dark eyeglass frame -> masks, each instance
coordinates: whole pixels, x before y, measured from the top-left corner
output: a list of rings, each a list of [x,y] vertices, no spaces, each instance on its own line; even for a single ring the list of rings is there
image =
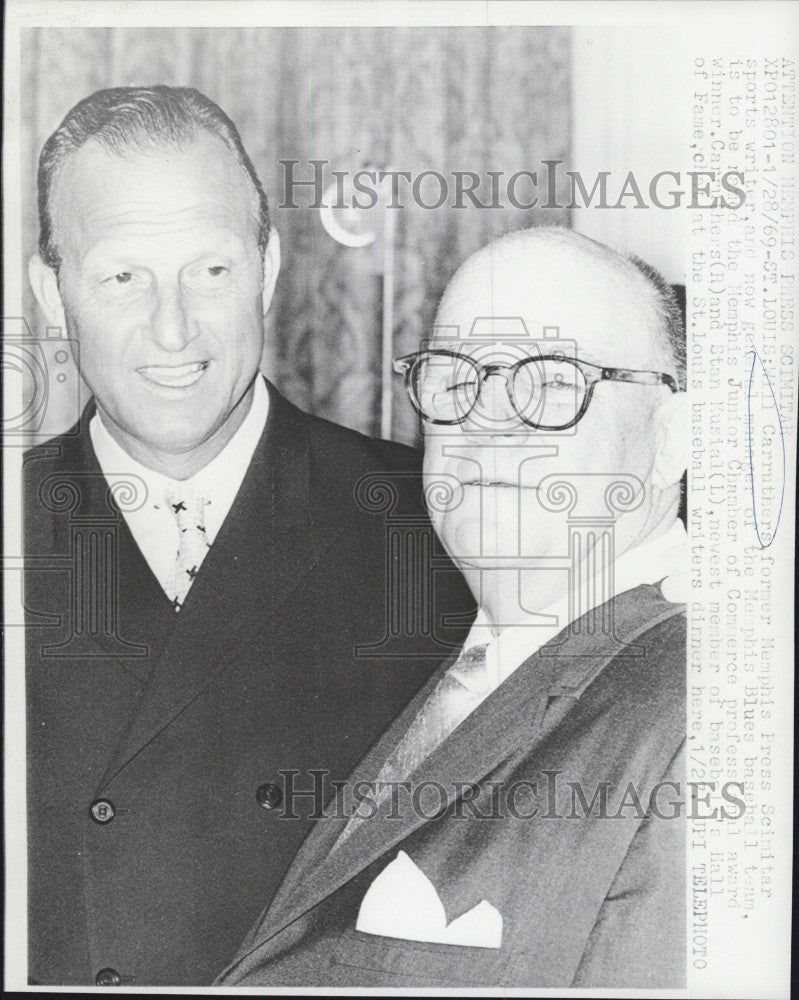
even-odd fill
[[[505,375],[506,391],[513,410],[524,423],[538,430],[553,431],[568,430],[581,420],[588,408],[596,385],[604,381],[612,381],[654,386],[666,385],[673,394],[682,391],[673,377],[667,373],[602,366],[560,354],[553,354],[525,357],[512,364],[484,364],[465,353],[442,349],[431,349],[417,352],[395,359],[393,363],[394,371],[404,375],[405,386],[415,411],[427,423],[452,426],[463,424],[477,404],[487,378],[494,374],[510,373],[510,379]],[[518,371],[527,364],[555,361],[572,365],[580,371],[586,383],[584,398],[579,410],[568,423],[556,425],[545,425],[529,419],[520,412],[513,394],[512,383]],[[478,389],[473,403],[463,414],[452,420],[432,419],[426,416],[420,404],[416,388],[416,375],[423,360],[435,356],[459,359],[468,363],[476,370],[478,378]]]

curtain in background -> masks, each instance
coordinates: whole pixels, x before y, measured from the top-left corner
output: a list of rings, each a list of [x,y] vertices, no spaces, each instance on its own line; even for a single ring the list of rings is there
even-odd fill
[[[292,401],[306,410],[373,435],[379,433],[381,298],[379,241],[368,248],[347,248],[326,233],[306,187],[293,196],[298,208],[279,207],[285,196],[285,171],[278,161],[294,159],[297,179],[312,177],[311,159],[327,160],[331,169],[354,171],[368,162],[417,174],[434,169],[451,181],[447,206],[433,210],[410,204],[396,214],[394,356],[413,351],[430,331],[438,298],[461,260],[496,234],[536,224],[569,224],[567,210],[452,208],[452,170],[473,171],[486,178],[488,171],[538,170],[543,159],[570,160],[570,30],[566,28],[125,29],[30,29],[23,38],[23,198],[23,252],[27,258],[37,244],[35,168],[42,144],[74,103],[98,88],[161,83],[196,87],[219,104],[236,124],[270,198],[273,220],[282,240],[283,266],[268,323],[263,369]],[[417,422],[396,375],[393,438],[408,442],[417,441]],[[26,314],[38,336],[44,333],[44,322],[27,292]],[[47,414],[54,433],[72,420],[74,405],[65,414]],[[488,179],[479,198],[487,201]]]

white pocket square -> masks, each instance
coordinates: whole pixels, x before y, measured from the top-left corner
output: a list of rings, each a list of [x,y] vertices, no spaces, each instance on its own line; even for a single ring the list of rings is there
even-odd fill
[[[498,910],[485,899],[468,911],[447,925],[444,907],[433,884],[403,850],[376,878],[365,895],[358,914],[356,929],[364,933],[424,942],[497,949],[501,947],[503,920]]]

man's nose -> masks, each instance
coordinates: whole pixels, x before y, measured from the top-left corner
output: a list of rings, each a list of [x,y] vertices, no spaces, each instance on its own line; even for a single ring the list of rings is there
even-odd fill
[[[505,370],[488,373],[483,383],[479,398],[466,420],[461,426],[461,433],[478,443],[485,445],[487,436],[513,437],[513,445],[525,443],[529,437],[535,434],[535,430],[524,422],[517,414],[512,404],[508,390],[511,374]]]
[[[503,432],[514,426],[523,425],[513,407],[509,393],[509,385],[510,373],[506,371],[489,372],[484,380],[478,400],[470,415],[469,420],[480,425],[480,429]]]
[[[161,286],[158,290],[154,309],[151,319],[151,337],[164,350],[177,352],[182,350],[191,338],[189,324],[180,289],[176,287]]]

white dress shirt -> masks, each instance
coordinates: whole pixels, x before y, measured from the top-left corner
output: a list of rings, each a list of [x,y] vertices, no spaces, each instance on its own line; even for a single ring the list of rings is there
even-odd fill
[[[569,594],[541,611],[541,615],[556,616],[556,624],[523,624],[508,626],[495,635],[485,610],[480,609],[462,650],[486,643],[486,669],[483,675],[475,678],[472,686],[458,673],[458,678],[467,688],[482,695],[472,711],[524,662],[546,643],[575,620],[569,613]],[[662,581],[663,594],[669,601],[680,602],[685,599],[685,580],[687,572],[687,534],[682,521],[677,520],[666,532],[623,553],[613,564],[613,588],[608,600],[643,584],[652,584]],[[590,602],[578,612],[578,618],[593,608]],[[603,590],[598,586],[589,592],[600,594]],[[486,677],[490,678],[490,685],[486,687]]]
[[[123,515],[140,550],[165,593],[171,597],[168,589],[179,543],[179,534],[176,519],[166,500],[167,488],[175,481],[142,465],[130,456],[109,433],[97,412],[90,422],[91,441],[101,469],[112,490],[132,475],[138,476],[146,485],[146,501],[137,509],[128,511],[123,508]],[[205,498],[205,527],[209,545],[213,543],[238,493],[267,420],[269,400],[265,382],[260,375],[256,379],[251,406],[241,425],[219,454],[206,466],[185,482],[195,488]]]

